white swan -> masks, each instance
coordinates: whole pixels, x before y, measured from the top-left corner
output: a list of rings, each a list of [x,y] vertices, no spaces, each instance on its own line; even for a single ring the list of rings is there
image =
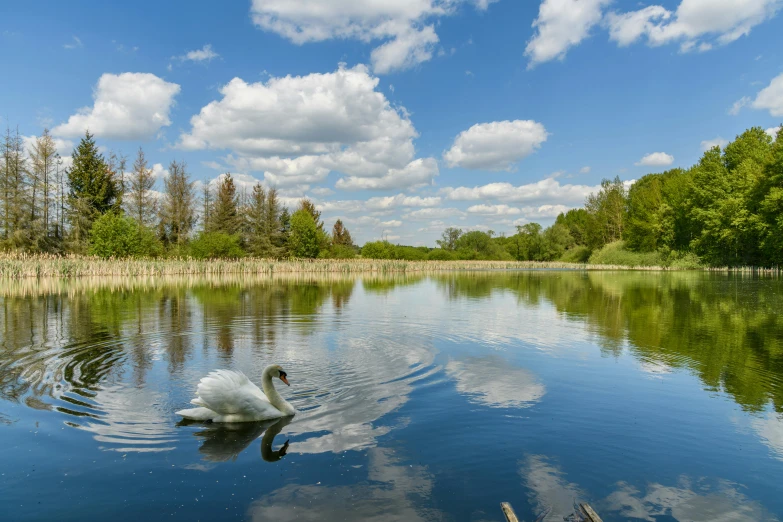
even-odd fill
[[[273,376],[289,385],[286,372],[278,365],[270,365],[264,369],[262,376],[262,391],[241,372],[226,370],[215,370],[202,379],[197,387],[196,398],[190,401],[198,408],[179,410],[176,414],[191,420],[220,422],[224,423],[235,422],[248,422],[272,419],[295,415],[297,413],[294,407],[281,397],[274,387],[272,381]]]

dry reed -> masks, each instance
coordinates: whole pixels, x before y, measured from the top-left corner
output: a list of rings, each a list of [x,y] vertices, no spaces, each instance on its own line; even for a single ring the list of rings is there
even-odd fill
[[[197,260],[189,258],[167,259],[104,259],[80,256],[67,256],[4,254],[0,256],[0,279],[107,277],[133,277],[181,275],[192,275],[197,276],[227,274],[264,275],[286,273],[331,273],[354,274],[379,273],[425,273],[446,271],[543,269],[610,270],[666,270],[666,267],[633,267],[609,265],[594,265],[554,262],[468,261],[409,261],[364,259],[342,260],[306,260],[302,259],[282,260],[247,258],[232,260]]]

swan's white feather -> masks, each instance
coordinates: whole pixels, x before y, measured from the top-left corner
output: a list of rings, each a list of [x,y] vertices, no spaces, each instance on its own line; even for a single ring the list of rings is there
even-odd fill
[[[195,420],[212,420],[216,422],[234,422],[257,421],[278,418],[286,415],[272,405],[266,395],[241,372],[228,370],[215,370],[202,379],[197,388],[197,397],[190,402],[200,407],[176,412],[184,417]],[[204,418],[206,414],[203,409],[210,410],[211,416]]]
[[[216,416],[215,412],[207,408],[203,407],[197,407],[199,408],[184,409],[176,412],[176,414],[190,420],[200,421],[204,421],[211,420]]]

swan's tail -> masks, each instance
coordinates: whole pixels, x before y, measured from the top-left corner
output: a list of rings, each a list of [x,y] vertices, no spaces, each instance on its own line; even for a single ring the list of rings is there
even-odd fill
[[[198,421],[202,421],[211,420],[219,415],[211,410],[205,407],[198,407],[196,408],[184,409],[176,412],[176,414],[181,416],[186,419]]]

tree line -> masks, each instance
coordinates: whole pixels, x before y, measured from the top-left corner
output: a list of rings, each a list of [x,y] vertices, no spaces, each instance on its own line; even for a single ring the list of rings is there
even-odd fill
[[[113,153],[104,156],[88,131],[73,151],[71,165],[66,168],[47,129],[25,151],[25,141],[18,131],[7,129],[0,148],[0,249],[36,253],[96,255],[102,257],[135,257],[188,256],[199,258],[240,257],[247,255],[272,258],[295,257],[355,257],[357,249],[349,232],[338,219],[330,233],[326,231],[320,213],[311,201],[302,199],[293,214],[281,203],[276,189],[256,184],[249,194],[240,194],[230,173],[220,177],[216,186],[205,185],[200,195],[183,162],[172,161],[163,180],[163,193],[153,191],[156,179],[142,149],[138,150],[129,172],[127,158]]]
[[[339,219],[328,233],[313,202],[303,199],[293,213],[281,204],[276,189],[256,185],[249,194],[240,194],[230,174],[221,175],[216,186],[205,185],[199,195],[184,162],[170,162],[162,194],[153,191],[155,179],[141,148],[127,173],[127,158],[113,153],[102,155],[89,131],[73,151],[72,165],[66,169],[47,130],[25,150],[25,139],[8,128],[0,147],[0,247],[8,251],[91,254],[106,257],[147,256],[238,257],[249,255],[261,257],[350,258],[360,253],[365,258],[419,260],[481,259],[586,262],[606,264],[696,267],[700,265],[778,267],[783,265],[783,141],[779,130],[775,139],[758,126],[744,132],[726,146],[709,148],[693,167],[645,175],[628,187],[619,178],[602,180],[600,189],[586,198],[584,207],[561,213],[547,229],[536,223],[521,224],[512,235],[478,230],[465,231],[452,227],[444,231],[435,248],[396,245],[386,241],[372,241],[359,249]]]
[[[368,243],[362,250],[362,256],[404,259],[489,259],[583,262],[603,264],[694,267],[703,265],[736,267],[740,266],[783,267],[783,131],[779,130],[775,139],[758,126],[744,132],[723,148],[716,146],[706,151],[697,164],[687,169],[676,169],[645,175],[628,187],[619,178],[602,180],[601,189],[587,197],[583,208],[573,209],[559,215],[551,226],[544,229],[539,223],[528,223],[517,227],[514,235],[497,235],[492,231],[464,231],[454,227],[445,229],[436,249],[403,247],[385,242]]]

